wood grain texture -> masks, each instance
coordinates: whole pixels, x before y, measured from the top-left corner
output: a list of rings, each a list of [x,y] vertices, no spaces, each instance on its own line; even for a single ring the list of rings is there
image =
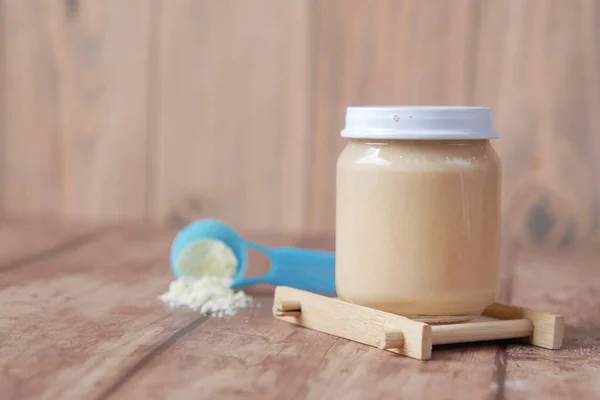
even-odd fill
[[[100,233],[100,229],[80,224],[66,224],[49,221],[9,220],[0,222],[0,273],[10,270],[61,251],[67,251],[77,246],[81,243],[91,239]]]
[[[50,214],[92,220],[141,220],[145,214],[146,188],[146,132],[150,15],[149,2],[145,0],[123,1],[2,1],[2,98],[5,136],[3,149],[4,201],[7,214]]]
[[[562,349],[555,351],[511,344],[508,348],[506,362],[506,380],[504,390],[508,398],[573,398],[590,399],[600,397],[600,383],[597,378],[600,374],[600,323],[598,319],[598,311],[600,307],[600,291],[598,287],[600,276],[599,262],[600,258],[600,249],[591,246],[563,252],[522,252],[515,263],[511,302],[536,309],[542,308],[563,315],[566,323],[565,336]]]
[[[0,390],[6,398],[74,399],[89,398],[100,398],[149,355],[162,349],[162,345],[187,326],[195,326],[204,320],[191,311],[170,312],[156,300],[156,295],[165,289],[170,279],[168,268],[168,247],[172,232],[160,234],[137,229],[119,229],[107,233],[101,237],[65,252],[61,252],[4,272],[0,272],[0,335],[3,345],[0,349],[0,361],[1,369]]]
[[[501,138],[496,144],[504,165],[504,213],[510,239],[536,245],[559,246],[598,237],[599,195],[600,116],[595,112],[600,100],[600,59],[599,55],[600,15],[598,1],[581,0],[568,2],[535,0],[531,1],[514,0],[500,1],[486,0],[481,3],[476,66],[474,104],[494,106]]]
[[[162,3],[159,54],[159,71],[160,99],[155,161],[157,174],[153,217],[160,222],[183,217],[187,219],[210,216],[222,219],[241,228],[266,229],[277,228],[282,231],[303,231],[306,217],[307,149],[309,137],[307,116],[308,100],[308,58],[309,2],[284,2],[276,0],[244,1],[212,1],[176,0]]]

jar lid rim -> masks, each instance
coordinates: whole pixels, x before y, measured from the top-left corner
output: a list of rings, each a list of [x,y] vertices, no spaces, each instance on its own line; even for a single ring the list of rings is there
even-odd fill
[[[347,107],[345,128],[341,133],[341,137],[372,139],[407,139],[438,140],[479,139],[492,139],[500,137],[493,127],[493,113],[491,108],[485,107],[457,106],[374,106],[358,107]]]

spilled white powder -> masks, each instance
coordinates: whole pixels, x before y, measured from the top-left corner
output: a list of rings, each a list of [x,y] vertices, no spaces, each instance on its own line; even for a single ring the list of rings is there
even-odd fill
[[[171,307],[177,307],[186,306],[200,312],[201,314],[219,317],[229,317],[233,316],[240,310],[253,305],[252,298],[241,291],[236,292],[230,288],[233,280],[229,277],[204,276],[200,278],[183,277],[171,282],[168,291],[160,296],[159,299]]]
[[[232,250],[222,242],[217,240],[198,240],[187,246],[182,252],[178,261],[179,269],[185,276],[170,283],[168,291],[158,297],[162,301],[171,307],[188,307],[198,311],[202,314],[217,317],[232,317],[240,310],[252,306],[253,299],[242,291],[231,290],[232,278],[237,269],[238,262]]]

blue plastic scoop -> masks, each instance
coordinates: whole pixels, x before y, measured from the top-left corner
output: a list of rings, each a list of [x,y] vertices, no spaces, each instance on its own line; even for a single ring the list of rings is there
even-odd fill
[[[254,243],[243,238],[234,230],[224,223],[216,220],[207,219],[192,223],[179,232],[172,245],[170,260],[172,269],[176,277],[183,276],[178,267],[182,252],[187,246],[198,240],[205,239],[213,239],[222,241],[232,250],[238,261],[237,271],[234,276],[232,287],[237,288],[259,283],[288,286],[305,290],[335,295],[335,256],[333,252],[287,247],[271,248]],[[270,259],[271,269],[265,274],[258,277],[244,277],[247,266],[247,247],[264,252]]]

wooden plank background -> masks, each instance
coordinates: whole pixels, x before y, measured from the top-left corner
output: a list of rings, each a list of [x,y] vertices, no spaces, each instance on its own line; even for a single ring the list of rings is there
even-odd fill
[[[347,105],[392,104],[493,105],[502,138],[495,143],[504,163],[504,215],[506,239],[554,248],[597,238],[600,206],[600,39],[600,0],[379,0],[295,0],[124,0],[95,1],[91,0],[0,0],[0,202],[3,215],[48,215],[95,222],[136,221],[171,223],[209,216],[223,219],[242,229],[320,233],[334,231],[334,163],[344,142],[339,136]]]

